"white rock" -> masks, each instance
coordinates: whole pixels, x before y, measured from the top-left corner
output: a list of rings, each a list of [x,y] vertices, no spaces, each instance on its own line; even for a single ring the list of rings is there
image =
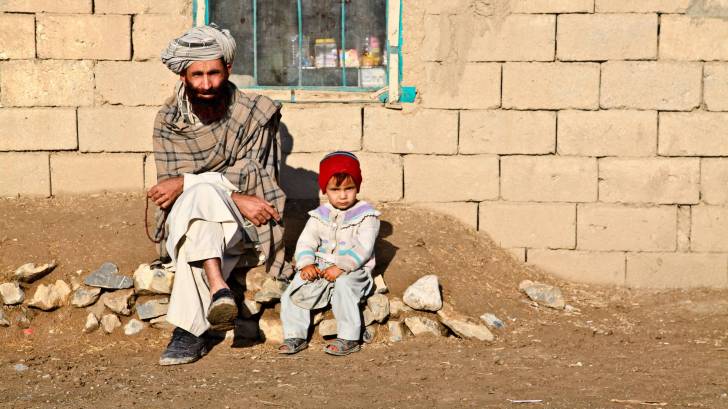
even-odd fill
[[[25,297],[24,292],[20,287],[17,282],[9,282],[7,283],[0,284],[0,296],[2,300],[5,305],[13,305],[22,303]]]
[[[365,327],[371,324],[375,321],[374,317],[374,313],[371,311],[369,307],[365,307],[362,312],[362,323]]]
[[[318,328],[319,334],[323,337],[331,337],[337,335],[337,325],[335,319],[329,319],[319,322]]]
[[[79,308],[85,307],[95,303],[99,299],[101,292],[101,288],[95,287],[88,287],[80,286],[74,291],[71,303],[72,305]]]
[[[389,342],[401,342],[406,335],[406,328],[405,324],[401,321],[391,320],[387,322],[389,333]]]
[[[430,311],[437,312],[442,306],[442,298],[440,292],[438,277],[435,275],[426,275],[407,288],[403,297],[403,301],[409,306],[416,310]]]
[[[119,314],[127,316],[131,314],[130,306],[132,298],[134,295],[134,289],[128,289],[126,290],[120,290],[102,294],[100,301],[109,309]]]
[[[168,322],[167,320],[167,316],[165,314],[164,316],[158,317],[151,320],[150,319],[150,324],[153,328],[166,331],[173,331],[175,327],[175,326]]]
[[[86,320],[83,332],[85,333],[89,333],[94,331],[99,328],[99,322],[95,315],[93,313],[89,313],[86,319]]]
[[[529,280],[524,280],[519,285],[519,289],[523,292],[532,300],[544,306],[556,309],[564,309],[566,304],[562,294],[559,288],[551,285],[536,282],[532,282]]]
[[[101,321],[101,325],[103,329],[107,334],[111,334],[115,329],[121,327],[121,323],[118,317],[114,314],[107,314],[102,317]]]
[[[505,327],[505,323],[492,313],[486,313],[482,315],[481,314],[480,318],[485,324],[491,328],[499,329]]]
[[[39,285],[36,290],[32,299],[28,305],[32,307],[47,311],[60,307],[65,305],[71,292],[71,290],[67,283],[62,280],[58,280],[52,285]]]
[[[374,287],[374,293],[377,294],[384,294],[388,293],[388,288],[384,279],[382,275],[381,274],[377,274],[377,275],[373,277]]]
[[[390,306],[389,299],[385,295],[381,294],[374,294],[367,299],[367,306],[373,314],[373,320],[381,323],[385,322],[388,317],[390,313]]]
[[[141,264],[134,273],[134,285],[136,293],[141,295],[150,294],[171,294],[171,292],[174,280],[174,273],[162,268],[152,268],[147,264]]]
[[[455,311],[450,304],[444,303],[442,309],[436,312],[442,323],[446,326],[456,335],[461,338],[468,339],[473,339],[490,342],[494,340],[494,336],[486,326],[477,322],[476,320]]]
[[[255,292],[262,290],[264,283],[268,277],[263,266],[263,268],[258,267],[252,268],[246,272],[245,277],[245,283],[240,283],[245,285],[246,290],[250,291]]]
[[[4,314],[4,312],[0,307],[0,327],[9,327],[10,325],[10,323],[6,318]]]
[[[405,323],[407,327],[412,333],[413,335],[418,336],[425,335],[442,336],[446,335],[447,331],[445,327],[437,321],[421,316],[414,316],[405,318]]]
[[[36,266],[34,263],[28,263],[21,266],[15,271],[14,277],[15,279],[25,283],[30,283],[44,276],[52,271],[57,265],[55,260],[48,263]]]
[[[140,321],[135,319],[132,319],[128,321],[128,322],[124,327],[124,334],[128,336],[136,335],[144,329],[145,325],[144,323]]]
[[[414,311],[409,307],[401,300],[397,298],[393,298],[389,301],[390,317],[394,318],[398,318],[403,315],[407,313]]]
[[[84,284],[94,287],[99,287],[113,290],[120,289],[125,289],[133,287],[133,281],[131,277],[119,274],[118,268],[114,263],[106,262],[100,266],[100,268],[93,272],[84,279]]]
[[[259,320],[259,327],[262,337],[266,343],[281,344],[283,341],[283,329],[281,320],[273,310],[266,310]]]
[[[287,283],[269,277],[263,284],[261,290],[255,294],[254,299],[256,302],[263,303],[269,303],[280,299],[283,293],[287,287]]]
[[[166,315],[169,307],[169,298],[165,297],[166,298],[152,300],[142,303],[136,303],[136,311],[138,316],[140,320],[148,320],[165,315]]]

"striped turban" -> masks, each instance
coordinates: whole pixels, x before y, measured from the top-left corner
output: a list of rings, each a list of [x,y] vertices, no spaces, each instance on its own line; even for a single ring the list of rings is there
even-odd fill
[[[171,41],[165,50],[161,53],[161,60],[173,73],[180,74],[194,62],[212,60],[222,58],[226,64],[232,64],[235,56],[236,46],[235,40],[227,29],[222,29],[212,22],[209,26],[201,26],[195,27],[189,30],[180,37]]]

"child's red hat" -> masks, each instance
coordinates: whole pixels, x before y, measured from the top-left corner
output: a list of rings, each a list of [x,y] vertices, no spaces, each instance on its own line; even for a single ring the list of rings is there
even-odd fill
[[[332,176],[338,173],[343,173],[349,175],[355,184],[358,192],[362,181],[361,171],[358,158],[350,152],[342,151],[338,151],[327,154],[321,161],[318,181],[322,194],[326,192],[326,187]]]

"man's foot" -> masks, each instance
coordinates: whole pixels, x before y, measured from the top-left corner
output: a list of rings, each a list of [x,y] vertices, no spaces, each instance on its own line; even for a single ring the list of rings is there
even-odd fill
[[[211,329],[215,331],[227,331],[234,328],[234,321],[237,317],[238,313],[238,309],[231,290],[227,288],[223,288],[212,295],[211,303],[207,315],[207,319],[211,326]]]
[[[160,357],[159,364],[163,366],[185,364],[195,362],[208,353],[209,349],[208,341],[204,336],[198,337],[180,328],[175,328],[170,341],[166,349]]]
[[[294,354],[302,350],[307,348],[308,344],[305,339],[301,338],[287,338],[278,348],[278,353],[283,354]]]
[[[344,356],[359,351],[361,347],[358,341],[354,340],[346,340],[341,338],[337,338],[325,346],[324,351],[331,355],[340,356]]]

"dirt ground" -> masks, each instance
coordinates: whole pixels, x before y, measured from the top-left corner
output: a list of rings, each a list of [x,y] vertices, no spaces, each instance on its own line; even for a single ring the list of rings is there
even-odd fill
[[[401,297],[403,290],[421,275],[438,274],[445,299],[458,310],[476,317],[490,311],[506,321],[507,327],[496,331],[496,341],[490,344],[447,338],[409,338],[399,343],[387,343],[383,332],[359,353],[343,358],[324,355],[321,342],[315,340],[309,349],[292,357],[282,358],[271,345],[261,344],[235,349],[226,341],[194,365],[160,368],[156,363],[170,334],[149,327],[134,337],[81,332],[87,312],[71,307],[34,314],[29,335],[14,324],[21,308],[4,308],[13,325],[0,330],[0,408],[95,408],[164,407],[187,408],[343,407],[360,408],[436,407],[611,408],[673,407],[728,408],[728,292],[711,290],[677,291],[640,291],[563,283],[514,260],[483,236],[444,216],[400,206],[383,206],[382,231],[376,255],[392,295]],[[96,197],[0,200],[0,281],[4,281],[22,263],[56,260],[60,265],[39,284],[72,277],[78,269],[87,274],[105,261],[114,261],[128,275],[141,263],[153,260],[157,254],[143,231],[144,199],[137,195],[105,195]],[[516,288],[526,278],[559,285],[575,312],[558,311],[532,305]],[[287,210],[288,241],[293,243],[311,204],[299,203]],[[13,366],[20,362],[30,367],[26,372],[16,372]],[[512,400],[538,400],[533,403],[517,403]]]

